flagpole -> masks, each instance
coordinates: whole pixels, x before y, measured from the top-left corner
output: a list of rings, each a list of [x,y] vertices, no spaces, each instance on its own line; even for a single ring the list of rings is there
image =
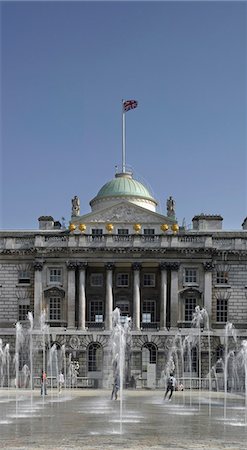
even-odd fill
[[[122,173],[125,173],[125,168],[126,162],[125,164],[126,150],[126,130],[125,117],[124,104],[124,100],[122,100]]]

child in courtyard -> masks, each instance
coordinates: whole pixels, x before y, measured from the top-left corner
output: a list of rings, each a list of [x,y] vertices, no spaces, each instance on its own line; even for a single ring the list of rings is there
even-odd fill
[[[170,392],[169,399],[170,402],[171,400],[171,398],[176,385],[176,380],[172,373],[171,373],[168,379],[167,383],[167,387],[166,392],[164,397],[164,401],[165,400],[169,392]]]
[[[45,371],[42,371],[41,376],[41,395],[47,395],[47,386],[46,384],[47,380],[47,376]]]

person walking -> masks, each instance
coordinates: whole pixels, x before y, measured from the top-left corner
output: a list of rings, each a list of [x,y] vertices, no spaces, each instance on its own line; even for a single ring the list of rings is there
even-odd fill
[[[169,392],[170,392],[169,399],[170,402],[171,400],[171,398],[173,394],[174,388],[175,390],[176,380],[172,373],[171,373],[168,379],[167,383],[167,387],[166,392],[164,397],[164,401],[165,400]]]
[[[47,376],[45,371],[42,371],[41,376],[41,395],[47,395]]]

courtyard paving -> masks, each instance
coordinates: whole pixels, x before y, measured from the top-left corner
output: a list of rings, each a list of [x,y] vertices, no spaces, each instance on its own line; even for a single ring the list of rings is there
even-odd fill
[[[177,450],[219,450],[223,449],[246,450],[247,446],[247,418],[244,397],[229,394],[227,400],[227,408],[224,415],[224,401],[223,394],[213,393],[209,399],[207,392],[176,392],[171,402],[163,401],[163,391],[133,390],[127,390],[123,392],[122,413],[122,421],[120,420],[121,404],[119,400],[115,401],[110,401],[110,392],[106,390],[94,390],[84,389],[64,390],[60,395],[55,389],[46,396],[41,398],[39,391],[18,390],[17,396],[15,391],[0,390],[0,449],[29,450],[44,449],[48,450],[67,449],[103,450],[108,449],[154,450],[158,449]]]

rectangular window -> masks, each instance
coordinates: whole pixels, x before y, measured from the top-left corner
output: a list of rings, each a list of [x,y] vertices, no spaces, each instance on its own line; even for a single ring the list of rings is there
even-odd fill
[[[61,320],[61,297],[55,296],[49,298],[49,320],[53,321],[57,321]]]
[[[102,287],[103,285],[103,274],[99,273],[92,273],[90,277],[90,285],[93,287]]]
[[[103,229],[92,229],[92,235],[93,239],[101,239],[103,234]]]
[[[196,298],[186,298],[185,301],[185,318],[184,320],[188,322],[191,322],[193,318],[193,313],[195,312],[196,302]]]
[[[129,274],[127,273],[119,273],[118,275],[117,273],[117,278],[116,283],[117,287],[128,287],[129,285]]]
[[[148,228],[150,229],[144,229],[143,232],[145,236],[154,236],[155,234],[155,229],[154,229]]]
[[[19,310],[18,319],[19,321],[23,321],[27,320],[27,315],[29,310],[30,312],[30,305],[26,304],[19,304]]]
[[[186,268],[185,271],[184,275],[184,279],[185,283],[196,283],[198,282],[197,277],[197,269],[191,268]]]
[[[124,228],[120,229],[118,229],[118,235],[124,236],[128,236],[129,232],[129,230]]]
[[[155,287],[155,274],[153,273],[144,273],[143,278],[143,286],[146,287]]]
[[[224,271],[217,271],[216,278],[216,283],[219,284],[228,284],[228,272]]]
[[[126,318],[130,315],[129,302],[129,301],[124,299],[122,300],[117,300],[116,303],[116,307],[120,309],[120,320],[123,325],[126,321]]]
[[[216,314],[216,321],[219,322],[227,322],[228,318],[228,301],[225,299],[217,299],[217,304],[216,309],[217,307]]]
[[[143,301],[142,312],[142,322],[145,323],[151,323],[155,322],[156,315],[155,310],[156,304],[155,300],[145,300]]]
[[[49,271],[49,282],[52,283],[62,283],[62,269],[60,268],[50,268]]]
[[[18,283],[21,284],[30,284],[30,271],[26,270],[19,270],[18,275]]]
[[[90,302],[90,321],[93,322],[102,323],[103,321],[103,301],[101,300],[94,300]]]

